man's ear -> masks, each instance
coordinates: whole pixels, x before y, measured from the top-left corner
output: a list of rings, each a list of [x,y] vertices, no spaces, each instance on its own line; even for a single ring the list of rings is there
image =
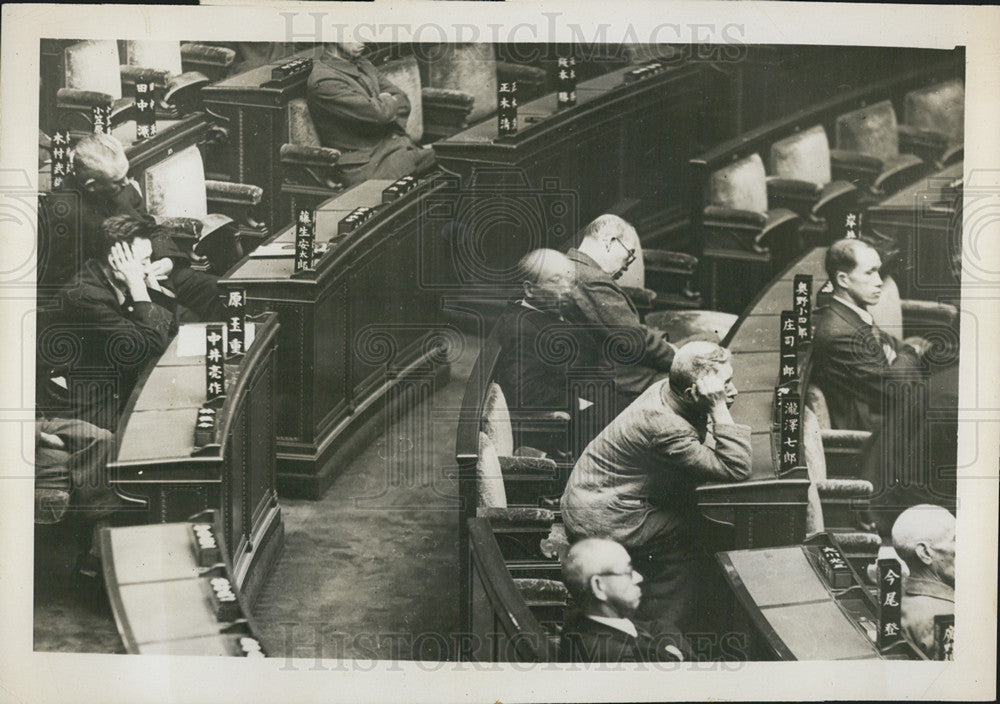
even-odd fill
[[[846,271],[837,271],[834,278],[834,284],[839,288],[843,289],[847,287],[847,283],[849,275]]]
[[[914,551],[915,556],[925,565],[931,565],[933,561],[927,544],[923,542],[918,542]]]
[[[607,601],[607,595],[604,588],[603,581],[599,575],[591,575],[589,582],[589,586],[590,592],[593,598],[602,602]]]
[[[90,178],[85,181],[83,185],[85,189],[89,190],[93,190],[97,182],[95,178]]]
[[[524,294],[526,298],[534,298],[533,292],[534,290],[534,285],[528,281],[524,281],[522,284]]]

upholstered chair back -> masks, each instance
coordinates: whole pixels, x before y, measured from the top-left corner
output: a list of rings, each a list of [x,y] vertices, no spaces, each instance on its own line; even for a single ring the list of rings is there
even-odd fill
[[[812,182],[822,186],[832,181],[830,151],[826,133],[822,125],[817,125],[776,142],[771,146],[770,153],[771,174],[783,178]]]
[[[809,412],[816,424],[817,429],[830,429],[832,424],[824,394],[820,388],[812,383],[807,386],[804,402],[805,409]],[[807,466],[809,466],[810,451],[815,450],[815,446],[810,447],[809,443],[810,439],[804,431],[803,437],[805,444]],[[821,444],[818,452],[822,459],[823,475],[825,479],[825,455]]]
[[[423,136],[423,130],[422,85],[417,62],[414,56],[408,56],[403,58],[390,61],[378,69],[379,73],[395,85],[405,92],[410,102],[411,109],[405,127],[407,133],[413,141],[419,143]]]
[[[493,45],[488,43],[469,43],[467,44],[439,44],[428,49],[428,59],[425,64],[427,75],[427,87],[462,91],[473,96],[475,102],[467,121],[476,122],[496,112],[497,92],[497,65]]]
[[[180,45],[179,41],[156,41],[143,40],[125,42],[126,54],[126,63],[131,66],[164,70],[175,76],[180,75],[183,71],[182,66]]]
[[[885,162],[895,159],[899,154],[898,124],[895,111],[890,101],[886,100],[842,115],[836,120],[836,149],[855,152],[878,158]]]
[[[146,170],[144,187],[147,210],[154,216],[185,217],[203,219],[207,214],[206,190],[203,163],[201,153],[196,145],[191,145]]]
[[[65,66],[65,87],[79,90],[94,91],[110,95],[116,100],[122,97],[121,73],[117,42],[113,40],[88,40],[71,45],[64,50]]]
[[[710,180],[710,205],[763,213],[768,211],[765,167],[759,154],[753,154],[713,173]]]
[[[965,100],[964,85],[960,78],[910,92],[905,96],[904,121],[909,126],[935,130],[946,135],[951,142],[961,142],[964,136],[964,106]]]
[[[321,147],[321,143],[305,98],[296,98],[289,101],[287,106],[289,134],[288,143],[303,146]]]
[[[507,508],[507,500],[499,458],[496,448],[493,443],[485,432],[479,432],[478,458],[476,475],[478,502],[479,507],[494,508]]]
[[[482,415],[483,429],[493,444],[500,456],[514,456],[513,435],[508,405],[500,387],[496,382],[491,382],[487,394]]]

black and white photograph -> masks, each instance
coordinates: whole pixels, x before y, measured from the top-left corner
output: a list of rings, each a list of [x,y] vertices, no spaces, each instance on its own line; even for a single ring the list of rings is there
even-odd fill
[[[17,701],[657,701],[683,699],[994,699],[996,691],[998,333],[1000,186],[996,9],[783,2],[638,4],[628,18],[596,3],[299,3],[196,7],[4,6],[2,179],[4,382],[4,618],[0,685]]]

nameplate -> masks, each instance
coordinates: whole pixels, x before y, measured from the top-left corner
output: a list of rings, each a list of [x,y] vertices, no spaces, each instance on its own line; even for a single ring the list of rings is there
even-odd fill
[[[934,630],[934,660],[954,660],[954,630],[955,618],[954,614],[939,614],[934,616],[933,626]]]
[[[225,397],[224,350],[224,328],[222,324],[211,323],[206,325],[205,331],[206,349],[205,355],[206,367],[206,402],[215,405]]]
[[[391,185],[382,191],[382,203],[389,203],[394,201],[417,187],[418,183],[417,179],[412,176],[404,176],[391,184]]]
[[[779,464],[778,472],[779,476],[783,475],[803,465],[801,446],[801,400],[798,394],[789,392],[782,393],[778,392],[780,430],[778,454]]]
[[[315,212],[309,209],[300,209],[297,214],[295,228],[294,273],[312,269],[313,265],[315,238]]]
[[[864,212],[859,210],[857,211],[849,211],[844,214],[843,231],[843,237],[852,239],[861,237]]]
[[[338,222],[337,232],[338,236],[342,236],[352,233],[374,216],[375,212],[373,208],[365,206],[360,206],[351,211],[350,213]]]
[[[649,61],[636,68],[632,69],[624,74],[624,83],[633,83],[662,73],[668,68],[665,63],[658,61]]]
[[[779,347],[780,352],[779,359],[779,384],[787,384],[798,380],[799,376],[797,349],[798,337],[796,331],[796,311],[781,311],[780,316]]]
[[[233,621],[241,617],[240,606],[230,580],[225,577],[213,577],[208,580],[211,588],[211,597],[212,607],[218,621],[223,622]]]
[[[880,650],[887,648],[902,639],[901,615],[902,585],[902,570],[899,560],[891,558],[877,560],[879,595],[879,625],[877,645]]]
[[[194,547],[196,563],[200,567],[210,567],[223,561],[219,544],[212,523],[191,523],[191,530],[192,543]]]
[[[572,56],[567,57],[559,57],[557,60],[557,73],[556,77],[557,91],[557,108],[562,109],[562,108],[571,107],[576,105],[576,90],[577,86],[576,67],[576,59]]]
[[[809,275],[796,275],[794,279],[793,298],[793,311],[795,314],[797,343],[803,343],[812,342],[811,303],[813,277]]]
[[[111,106],[95,105],[92,109],[93,132],[96,134],[111,134]]]
[[[848,565],[841,553],[836,547],[825,546],[820,548],[821,558],[820,562],[821,568],[828,584],[835,589],[842,589],[850,587],[853,582],[852,574]]]
[[[59,189],[69,171],[70,161],[70,134],[69,130],[58,130],[53,133],[51,140],[52,168],[51,175],[51,186],[53,190]]]
[[[245,350],[246,304],[246,294],[244,289],[229,290],[225,301],[226,316],[226,331],[227,359],[233,360],[244,354]]]
[[[312,68],[313,64],[313,60],[308,58],[301,58],[285,62],[271,69],[270,81],[266,82],[264,86],[275,85],[283,85],[291,83],[300,78],[308,75]]]
[[[135,109],[136,135],[137,140],[147,139],[156,136],[156,100],[154,96],[155,82],[145,79],[136,82],[135,86],[136,94],[134,105]]]
[[[497,96],[497,112],[498,136],[501,137],[516,134],[518,127],[517,112],[518,108],[517,95],[517,81],[499,82]]]

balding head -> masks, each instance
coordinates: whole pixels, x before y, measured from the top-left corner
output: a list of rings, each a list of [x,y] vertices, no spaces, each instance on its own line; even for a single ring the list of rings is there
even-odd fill
[[[96,133],[82,138],[74,147],[72,161],[72,170],[81,185],[98,195],[111,195],[118,190],[127,175],[129,163],[123,147],[119,141],[111,135]]]
[[[892,528],[892,541],[897,552],[909,567],[913,577],[936,577],[953,586],[954,582],[954,568],[956,524],[955,517],[943,507],[927,504],[923,504],[906,509],[897,519]]]
[[[581,239],[578,249],[589,256],[607,273],[615,277],[626,270],[633,255],[629,243],[639,240],[636,231],[628,222],[616,215],[605,214],[598,217],[586,226],[581,233]]]
[[[725,377],[722,381],[731,384],[732,368],[730,364],[731,354],[728,349],[707,341],[692,341],[682,346],[675,354],[669,373],[669,384],[672,392],[685,397],[698,380],[706,376],[718,374]],[[736,392],[734,386],[731,390],[733,398]]]
[[[523,288],[526,300],[532,305],[543,310],[554,310],[569,299],[575,279],[575,268],[567,257],[558,251],[550,249],[536,249],[525,255],[518,263],[516,276]]]
[[[562,568],[563,579],[568,589],[583,611],[588,614],[628,618],[634,613],[641,599],[641,575],[633,570],[628,552],[618,543],[610,540],[597,538],[586,538],[572,545],[564,558]]]

